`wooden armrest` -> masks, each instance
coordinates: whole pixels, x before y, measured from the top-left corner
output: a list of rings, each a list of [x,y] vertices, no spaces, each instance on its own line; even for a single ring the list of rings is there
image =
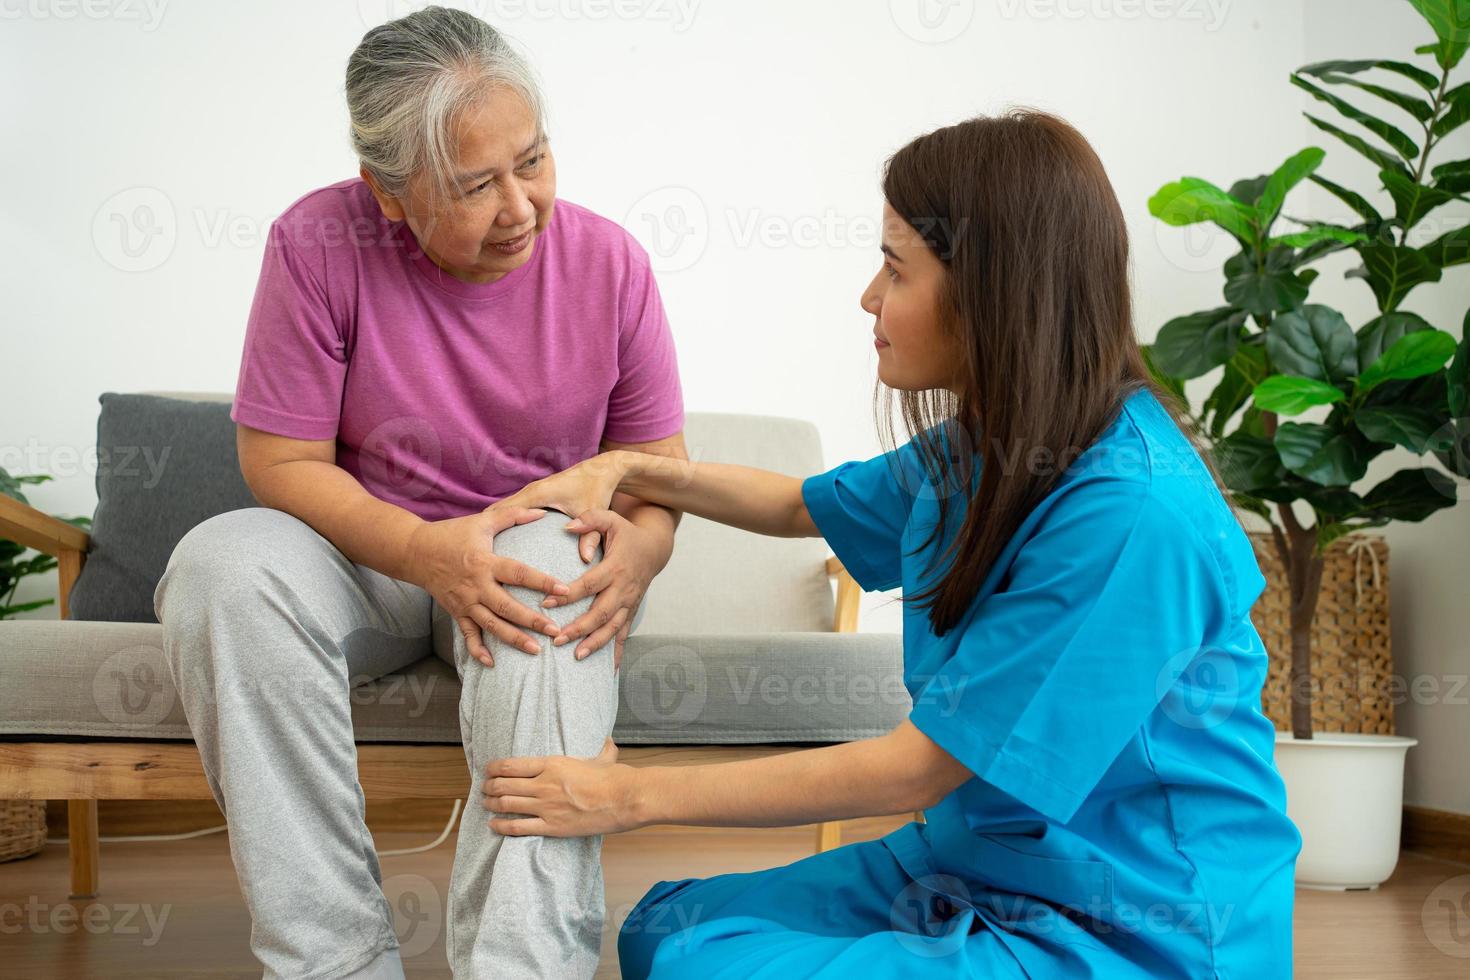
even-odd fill
[[[834,555],[826,559],[826,573],[837,578],[837,590],[835,614],[833,632],[856,632],[857,628],[861,588],[839,559]]]
[[[15,541],[19,544],[58,558],[65,552],[87,552],[90,537],[87,532],[4,494],[0,494],[0,537]]]
[[[87,555],[91,535],[82,529],[36,509],[5,494],[0,494],[0,538],[8,539],[56,558],[58,565],[58,611],[62,620],[69,618],[69,595],[79,576]]]

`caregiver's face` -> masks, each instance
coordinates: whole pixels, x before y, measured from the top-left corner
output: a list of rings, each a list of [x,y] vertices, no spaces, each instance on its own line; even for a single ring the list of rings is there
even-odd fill
[[[498,86],[478,105],[466,110],[457,123],[458,138],[451,146],[453,165],[449,199],[431,203],[427,175],[411,180],[409,200],[378,198],[389,220],[405,220],[429,258],[452,275],[469,282],[493,282],[529,260],[552,216],[555,197],[555,164],[546,139],[536,128],[535,118],[525,100],[511,89]]]
[[[861,307],[876,318],[874,332],[879,379],[892,389],[921,390],[952,387],[954,364],[951,341],[943,332],[940,292],[946,273],[943,264],[916,231],[885,202],[881,247],[884,262],[861,296]]]

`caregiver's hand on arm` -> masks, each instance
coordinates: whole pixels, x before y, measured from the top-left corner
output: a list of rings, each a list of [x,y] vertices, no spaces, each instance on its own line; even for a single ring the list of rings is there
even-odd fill
[[[491,818],[490,827],[505,835],[581,836],[619,832],[653,824],[762,827],[788,826],[859,817],[898,814],[931,807],[972,776],[969,770],[907,720],[883,737],[735,762],[695,766],[635,768],[616,762],[616,749],[610,740],[597,758],[545,757],[495,760],[487,764],[482,803],[486,810],[518,816]]]
[[[457,621],[471,653],[486,664],[494,663],[479,631],[482,627],[506,643],[535,652],[540,646],[516,625],[555,635],[558,628],[549,617],[514,600],[500,583],[522,585],[547,593],[567,591],[567,586],[535,568],[492,554],[492,537],[505,527],[538,519],[544,512],[517,507],[430,523],[409,511],[373,496],[349,473],[335,464],[335,440],[299,440],[237,424],[237,450],[244,480],[259,503],[294,515],[328,539],[348,558],[386,575],[424,587]]]

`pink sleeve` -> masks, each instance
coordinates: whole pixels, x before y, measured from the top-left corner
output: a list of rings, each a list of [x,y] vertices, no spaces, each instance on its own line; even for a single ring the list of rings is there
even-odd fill
[[[621,325],[618,349],[619,378],[610,394],[603,438],[620,443],[651,442],[681,432],[684,425],[684,410],[674,342],[654,276],[644,253],[639,249],[631,265],[625,286],[624,321]]]
[[[288,240],[278,222],[271,227],[247,327],[231,418],[238,423],[292,438],[318,440],[336,437],[347,364],[345,345],[330,308],[324,287]]]

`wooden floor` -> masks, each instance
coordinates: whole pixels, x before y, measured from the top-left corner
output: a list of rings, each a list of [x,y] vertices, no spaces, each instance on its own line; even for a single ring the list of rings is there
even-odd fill
[[[185,841],[103,843],[103,899],[72,914],[66,899],[65,846],[51,845],[36,857],[0,864],[0,978],[191,978],[260,978],[261,969],[248,949],[250,924],[229,855],[224,833]],[[1470,976],[1470,935],[1452,934],[1449,902],[1470,902],[1469,879],[1435,890],[1442,883],[1470,873],[1470,868],[1405,852],[1394,878],[1378,891],[1345,894],[1299,891],[1296,920],[1296,977],[1312,980],[1421,980]],[[657,880],[757,869],[787,863],[811,853],[812,835],[807,830],[741,831],[660,828],[607,839],[604,849],[609,916],[599,978],[617,978],[615,931],[640,896]],[[449,977],[441,925],[455,839],[453,834],[433,851],[381,858],[385,890],[404,915],[397,925],[409,980]],[[433,841],[435,833],[374,830],[379,850],[407,848]],[[880,836],[898,822],[873,820],[847,825],[849,841]]]

